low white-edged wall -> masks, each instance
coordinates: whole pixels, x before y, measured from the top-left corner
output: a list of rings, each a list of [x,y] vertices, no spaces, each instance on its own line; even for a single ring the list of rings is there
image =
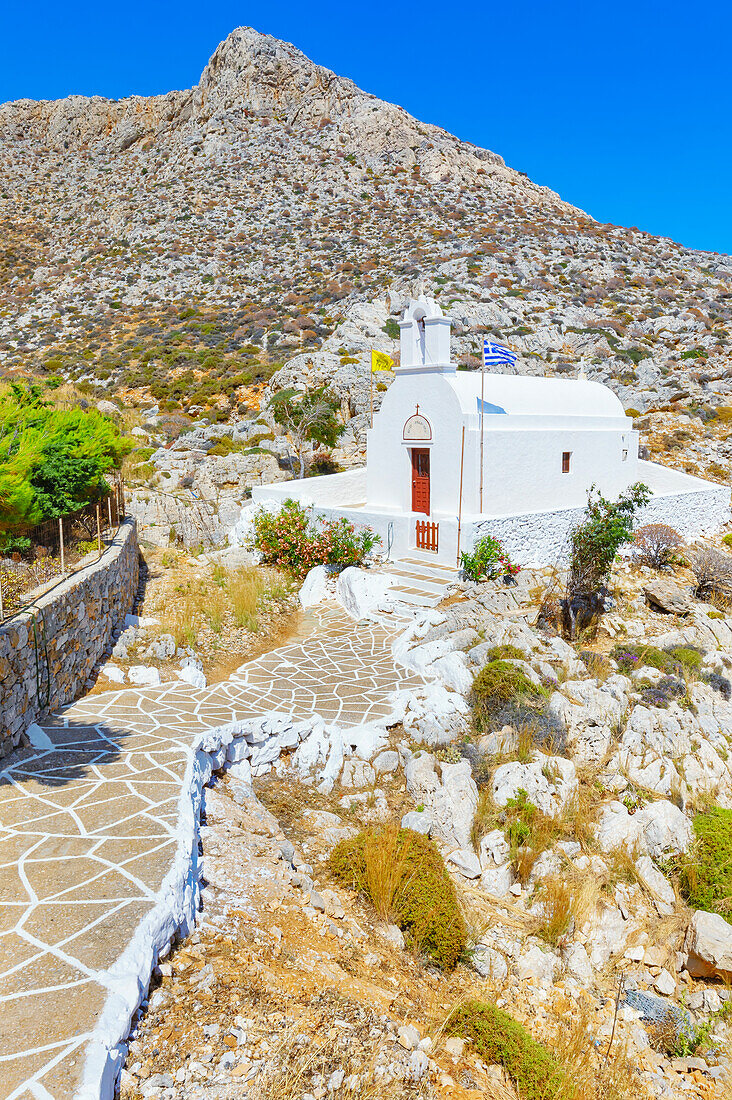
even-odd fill
[[[155,905],[139,924],[126,948],[110,969],[98,976],[98,982],[109,990],[102,1012],[87,1045],[83,1081],[73,1100],[113,1100],[116,1083],[127,1053],[126,1041],[133,1016],[144,997],[154,968],[176,935],[186,935],[193,929],[200,896],[201,858],[198,851],[199,823],[203,790],[214,771],[229,763],[249,762],[253,775],[265,774],[284,748],[294,748],[316,728],[325,727],[323,719],[314,714],[313,719],[299,720],[271,712],[258,717],[230,723],[202,732],[191,748],[179,798],[176,828],[177,846],[171,867],[158,892]],[[276,731],[262,741],[256,739],[268,724]]]
[[[256,502],[293,498],[304,504],[311,504],[319,508],[338,507],[350,508],[357,507],[366,502],[366,467],[360,467],[340,473],[252,487],[252,499]]]

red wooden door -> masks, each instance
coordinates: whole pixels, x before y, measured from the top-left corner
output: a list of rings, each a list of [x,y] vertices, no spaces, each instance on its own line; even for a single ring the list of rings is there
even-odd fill
[[[429,515],[430,511],[430,450],[413,448],[411,452],[412,472],[412,511],[419,512]]]

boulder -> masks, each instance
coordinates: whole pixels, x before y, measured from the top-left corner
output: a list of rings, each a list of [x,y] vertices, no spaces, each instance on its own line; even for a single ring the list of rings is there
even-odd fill
[[[658,800],[632,815],[620,801],[613,801],[604,807],[597,829],[597,840],[602,851],[608,852],[621,848],[658,859],[667,854],[679,854],[687,849],[693,837],[693,830],[690,822],[679,808],[667,800]]]
[[[108,662],[101,666],[99,671],[101,675],[114,682],[123,683],[125,679],[125,675],[124,671],[112,663]]]
[[[177,674],[180,680],[187,683],[196,689],[201,690],[206,688],[207,682],[205,674],[194,665],[189,663],[185,665]]]
[[[508,977],[508,967],[505,957],[497,949],[482,943],[477,943],[474,949],[472,957],[472,964],[475,970],[483,977],[490,978],[495,986],[500,988]]]
[[[655,865],[650,857],[646,855],[638,858],[635,863],[636,870],[640,883],[649,891],[659,915],[663,916],[673,914],[675,907],[675,895],[672,887],[666,878]]]
[[[432,834],[438,836],[446,842],[465,848],[471,847],[471,835],[473,819],[478,800],[478,789],[472,777],[469,761],[464,760],[454,764],[443,763],[441,769],[441,777],[437,772],[437,760],[432,754],[421,752],[409,757],[404,765],[407,789],[415,801],[424,805],[431,813],[434,823]]]
[[[388,736],[384,727],[373,723],[368,723],[358,726],[350,727],[342,731],[342,738],[345,752],[358,756],[363,760],[370,760],[374,754],[385,746],[388,741]]]
[[[299,601],[302,607],[306,608],[318,605],[328,598],[329,594],[328,588],[329,572],[324,565],[313,567],[307,574],[299,592]]]
[[[484,869],[503,866],[509,861],[510,853],[509,845],[505,838],[503,831],[496,829],[483,836],[480,842],[479,849],[481,864]]]
[[[387,594],[395,579],[388,574],[371,572],[352,566],[343,570],[337,578],[335,591],[337,600],[348,614],[356,620],[372,617],[376,611],[392,611],[394,607],[394,600]]]
[[[687,850],[693,838],[693,829],[690,821],[675,804],[667,800],[660,800],[651,803],[635,815],[641,826],[649,854],[655,858],[660,858],[665,854],[678,854]]]
[[[554,976],[560,961],[552,954],[537,945],[533,945],[520,956],[516,964],[516,972],[519,980],[532,980],[541,984],[552,984]]]
[[[396,771],[399,765],[399,756],[397,752],[393,750],[386,750],[374,758],[372,762],[372,766],[377,774],[390,774]]]
[[[156,668],[152,668],[140,665],[130,667],[128,674],[129,682],[138,686],[156,686],[160,685],[161,681],[160,673]]]
[[[515,881],[514,873],[510,864],[507,863],[502,866],[487,868],[482,871],[480,885],[486,892],[499,897],[505,896],[511,889]]]
[[[448,864],[452,864],[457,871],[466,878],[473,879],[480,877],[481,873],[481,867],[479,859],[470,848],[459,848],[449,854],[446,861]]]
[[[600,970],[606,965],[610,958],[623,952],[631,932],[637,927],[629,920],[625,920],[619,906],[613,905],[598,910],[591,920],[582,928],[587,940],[587,948],[593,970]]]
[[[703,978],[716,977],[727,981],[732,979],[732,926],[720,915],[698,910],[694,914],[685,936],[684,949],[687,954],[686,969],[694,977]]]
[[[375,773],[373,768],[367,762],[356,757],[345,760],[341,777],[341,786],[349,788],[362,788],[374,786],[375,781]]]
[[[494,774],[492,782],[493,801],[499,807],[504,807],[510,799],[516,798],[519,790],[525,790],[530,801],[545,814],[553,817],[559,814],[566,803],[576,792],[578,784],[574,762],[564,758],[536,753],[530,763],[511,762],[500,766]]]
[[[628,704],[628,697],[624,687],[629,683],[624,677],[612,677],[606,684],[598,686],[592,681],[566,681],[560,690],[553,693],[550,700],[550,712],[560,720],[567,734],[567,742],[575,758],[583,762],[597,762],[604,758],[610,745],[614,731],[620,724]]]
[[[664,578],[660,578],[646,585],[643,590],[646,601],[652,610],[668,614],[687,615],[691,609],[692,603],[689,594],[682,589],[671,580]]]
[[[428,811],[415,811],[409,812],[402,817],[401,822],[401,828],[411,830],[424,835],[429,835],[434,823],[432,816]]]
[[[591,988],[595,983],[595,975],[586,948],[581,944],[572,942],[563,947],[563,959],[568,976],[575,979],[585,988]]]

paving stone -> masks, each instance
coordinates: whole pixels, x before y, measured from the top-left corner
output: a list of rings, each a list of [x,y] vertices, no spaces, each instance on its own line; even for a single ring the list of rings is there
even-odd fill
[[[317,715],[346,728],[382,721],[392,713],[389,697],[393,690],[421,686],[421,677],[393,663],[391,641],[405,621],[357,623],[331,604],[307,612],[309,625],[301,639],[243,665],[225,682],[200,690],[178,681],[154,687],[117,688],[75,702],[42,727],[51,746],[15,749],[0,765],[0,932],[0,973],[3,977],[0,1019],[0,1095],[37,1095],[66,1100],[78,1092],[84,1073],[87,1043],[114,987],[135,987],[136,975],[121,960],[138,926],[151,913],[176,851],[180,793],[195,743],[209,730],[234,722],[278,714],[301,722]],[[204,966],[197,978],[202,989],[213,981],[213,968]],[[126,1019],[115,1016],[121,1039],[126,1037]],[[287,733],[288,719],[274,735]]]

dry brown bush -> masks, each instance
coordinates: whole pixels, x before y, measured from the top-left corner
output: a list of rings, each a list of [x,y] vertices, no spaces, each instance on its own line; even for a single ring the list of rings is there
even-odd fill
[[[699,547],[689,554],[690,564],[696,580],[696,595],[699,599],[708,600],[713,597],[721,597],[728,598],[732,597],[732,557],[710,547]]]
[[[683,545],[683,540],[680,534],[671,526],[663,524],[648,524],[637,529],[634,536],[633,545],[633,556],[639,562],[658,570],[669,564],[673,557],[674,550]]]

